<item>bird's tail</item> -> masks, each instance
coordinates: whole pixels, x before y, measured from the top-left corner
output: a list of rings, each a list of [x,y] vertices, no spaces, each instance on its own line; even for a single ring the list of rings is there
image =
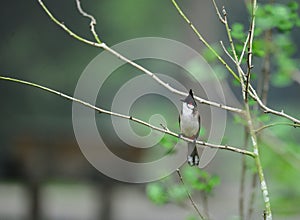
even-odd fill
[[[198,151],[196,145],[193,143],[188,143],[188,156],[187,161],[190,166],[198,166],[200,161],[200,159]]]

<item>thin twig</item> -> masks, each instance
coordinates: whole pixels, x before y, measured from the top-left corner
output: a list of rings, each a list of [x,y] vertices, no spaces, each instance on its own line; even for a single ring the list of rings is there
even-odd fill
[[[226,55],[230,58],[233,63],[235,63],[236,62],[225,46],[223,42],[224,41],[220,41],[221,46]]]
[[[238,59],[235,47],[231,34],[231,28],[229,26],[227,18],[227,13],[224,7],[223,8],[224,23],[227,34],[228,39],[230,44],[233,55],[233,59],[237,69],[239,76],[239,81],[241,85],[242,89],[243,90],[241,91],[245,91],[246,87],[244,81],[244,72],[243,72]],[[244,92],[242,93],[245,100],[245,96]]]
[[[253,0],[252,3],[252,9],[251,22],[249,30],[249,36],[248,47],[247,66],[246,80],[245,87],[245,98],[246,104],[248,101],[248,95],[250,82],[251,76],[251,71],[253,67],[252,61],[253,53],[252,51],[253,47],[253,43],[254,33],[255,23],[256,7],[256,0]]]
[[[80,0],[76,0],[77,8],[80,13],[85,17],[89,18],[90,20],[90,29],[96,41],[100,44],[102,43],[97,34],[95,30],[96,23],[96,19],[91,15],[86,12],[82,9]]]
[[[239,59],[239,66],[241,63],[243,58],[248,44],[249,38],[249,32],[246,39],[247,40],[245,40],[243,48]]]
[[[265,125],[255,130],[256,133],[258,133],[267,128],[268,128],[281,125],[285,125],[295,127],[293,128],[300,127],[300,124],[291,123],[285,122],[276,122],[278,123],[274,123],[266,125]]]
[[[192,205],[198,214],[200,218],[204,220],[205,219],[203,215],[201,213],[199,209],[193,199],[190,193],[183,180],[183,178],[181,174],[180,169],[177,169],[176,171],[178,175],[180,180],[184,187],[188,197],[191,202]]]
[[[225,21],[223,17],[222,17],[220,12],[215,1],[216,0],[212,0],[214,6],[218,17],[221,22],[221,23],[225,24]]]
[[[240,83],[242,88],[242,92],[245,108],[245,115],[250,137],[252,144],[255,157],[254,157],[257,170],[261,185],[260,187],[262,192],[266,211],[267,220],[271,220],[272,218],[271,207],[270,203],[268,190],[263,171],[260,158],[258,144],[256,134],[254,130],[253,124],[248,101],[248,93],[252,96],[256,94],[252,91],[253,89],[250,83],[250,77],[252,66],[252,53],[254,30],[255,22],[256,0],[252,0],[252,7],[251,24],[249,29],[248,52],[247,62],[248,66],[247,72],[246,76],[243,72],[238,59],[233,41],[232,42],[231,30],[229,27],[227,19],[227,14],[223,6],[224,23],[231,48],[233,53],[233,57],[239,74]]]
[[[45,5],[42,0],[38,0],[39,3],[44,10],[50,18],[53,21],[64,30],[71,36],[80,41],[89,45],[101,48],[112,54],[121,60],[127,63],[136,68],[144,73],[149,76],[159,84],[173,93],[176,94],[183,96],[183,97],[188,95],[186,94],[188,93],[180,91],[174,88],[167,83],[162,80],[156,75],[147,69],[136,63],[127,58],[111,48],[104,43],[105,42],[99,43],[90,41],[83,38],[76,34],[61,22],[55,18]],[[240,114],[243,114],[243,110],[238,108],[229,106],[219,103],[212,101],[207,100],[196,96],[193,97],[199,102],[199,103],[208,105],[226,110]]]
[[[196,142],[192,139],[187,138],[183,136],[180,136],[176,133],[166,129],[152,125],[144,121],[137,118],[135,118],[131,116],[118,113],[109,111],[95,106],[82,100],[73,97],[65,94],[61,92],[57,91],[41,85],[34,83],[9,77],[0,76],[0,80],[3,80],[10,81],[38,88],[51,93],[62,97],[67,99],[68,100],[81,104],[98,112],[125,119],[130,120],[148,127],[158,131],[178,138],[190,143],[195,143],[202,146],[211,148],[227,150],[246,155],[253,157],[256,155],[252,152],[226,145],[220,145],[206,142],[198,140]]]
[[[260,107],[264,112],[264,113],[268,113],[279,116],[286,118],[290,120],[296,124],[300,124],[300,120],[295,118],[290,115],[286,114],[283,110],[279,111],[277,111],[266,106],[259,97],[256,92],[254,88],[250,85],[249,90],[250,88],[251,93],[249,93],[254,100],[258,103]]]
[[[146,69],[132,61],[123,56],[109,47],[103,42],[101,44],[87,40],[83,38],[76,34],[67,27],[61,22],[58,21],[52,14],[44,4],[41,0],[37,0],[43,9],[47,14],[50,18],[54,22],[63,29],[72,37],[82,42],[95,47],[101,48],[109,52],[114,55],[118,58],[140,70],[146,74],[150,76],[156,81],[164,87],[175,94],[183,96],[187,96],[187,93],[177,90],[172,87],[168,84],[164,82],[150,71]],[[270,113],[275,115],[289,119],[295,123],[300,124],[300,120],[293,117],[285,113],[274,110],[266,106],[262,103],[260,99],[257,95],[256,92],[250,84],[249,90],[250,94],[253,99],[257,101],[260,106],[266,113]],[[245,112],[243,110],[235,107],[228,106],[201,98],[195,96],[194,98],[201,103],[233,112],[240,114],[242,114]],[[236,79],[238,79],[237,75],[234,72],[229,66],[218,54],[208,43],[208,47],[225,67],[228,71],[234,74]],[[199,33],[197,30],[196,34],[198,35]]]
[[[215,55],[218,59],[226,68],[231,74],[235,79],[239,80],[239,78],[236,74],[225,61],[224,59],[219,56],[219,55],[210,45],[203,37],[184,13],[179,6],[175,0],[172,0],[172,2],[178,12],[181,16],[187,23],[193,31],[197,36],[200,41]]]
[[[208,49],[212,52],[225,67],[234,77],[236,79],[240,82],[239,78],[226,62],[225,63],[224,59],[220,57],[216,51],[206,42],[202,36],[190,21],[182,11],[178,5],[175,0],[172,0],[172,2],[176,8],[179,13],[188,24],[196,35],[197,35],[200,41],[206,45]],[[260,99],[255,90],[252,86],[253,85],[249,84],[249,91],[248,91],[252,98],[257,101],[259,105],[265,112],[265,113],[269,113],[286,118],[294,122],[295,123],[300,124],[300,120],[293,117],[283,112],[284,111],[280,112],[272,109],[263,104],[263,103]],[[242,71],[242,68],[239,67],[238,71],[241,71],[242,74],[245,75]],[[238,62],[240,65],[243,56],[241,56],[239,62]],[[249,38],[249,34],[246,41],[248,43]]]
[[[53,21],[60,27],[64,30],[71,36],[80,41],[89,45],[95,46],[101,48],[104,43],[101,43],[101,44],[87,40],[84,38],[83,38],[76,34],[63,23],[56,19],[53,15],[48,9],[45,5],[42,0],[38,0],[39,3],[43,9],[46,13],[51,19]]]

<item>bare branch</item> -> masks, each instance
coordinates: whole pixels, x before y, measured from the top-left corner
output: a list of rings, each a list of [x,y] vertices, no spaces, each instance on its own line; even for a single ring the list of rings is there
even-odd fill
[[[237,55],[235,47],[231,34],[231,30],[228,23],[227,18],[227,14],[225,9],[223,6],[224,23],[229,41],[233,55],[234,62],[236,66],[239,76],[239,81],[241,85],[242,89],[243,92],[242,92],[244,100],[245,100],[245,97],[244,92],[246,88],[244,81],[244,73],[240,65]]]
[[[177,94],[183,96],[183,97],[187,95],[187,93],[185,92],[180,91],[172,87],[167,83],[162,80],[157,76],[153,73],[147,69],[136,63],[127,58],[111,48],[104,43],[98,43],[87,40],[83,38],[76,34],[67,27],[61,22],[56,19],[44,4],[42,0],[38,0],[39,3],[50,18],[58,25],[73,37],[78,40],[87,44],[90,45],[101,48],[112,54],[118,58],[136,68],[151,77],[158,83],[167,89],[175,94]],[[195,96],[194,98],[201,103],[204,104],[223,109],[229,111],[234,112],[239,114],[243,114],[243,110],[235,107],[228,106],[212,101],[211,101],[198,97]]]
[[[239,66],[241,63],[243,58],[248,44],[249,38],[249,32],[246,39],[247,40],[245,40],[243,48],[239,59]]]
[[[261,108],[262,110],[263,108],[264,113],[268,113],[279,116],[286,118],[290,120],[296,124],[300,124],[300,120],[287,114],[282,110],[281,111],[277,111],[266,106],[259,97],[256,92],[254,88],[250,85],[249,88],[251,92],[252,93],[249,93],[254,100],[257,101],[257,102]]]
[[[184,180],[183,182],[183,178],[181,174],[180,169],[177,169],[176,171],[178,175],[181,182],[185,188],[186,193],[188,196],[189,200],[190,200],[192,205],[198,214],[200,218],[204,220],[205,219],[204,217],[201,213],[193,199],[188,189],[185,185]]]
[[[251,75],[251,71],[253,67],[252,61],[253,51],[252,53],[253,44],[254,32],[255,24],[255,20],[256,4],[256,0],[253,0],[252,3],[252,9],[251,22],[249,30],[249,36],[248,47],[247,66],[246,80],[245,87],[245,95],[244,95],[246,103],[248,102],[248,97],[249,87]]]
[[[61,22],[55,18],[51,12],[48,9],[45,5],[42,0],[38,0],[39,3],[43,9],[46,13],[51,19],[53,21],[64,30],[71,36],[80,41],[89,45],[90,45],[102,48],[102,42],[101,44],[90,41],[83,38],[76,34],[71,30],[62,22]]]
[[[232,62],[236,63],[234,62],[236,62],[229,52],[224,45],[223,41],[220,41],[221,46],[226,55],[232,60]]]
[[[80,0],[76,0],[77,7],[79,12],[85,17],[89,18],[90,20],[90,29],[96,41],[100,44],[101,44],[101,42],[95,30],[96,20],[93,16],[87,13],[82,9]]]
[[[277,111],[266,106],[264,103],[257,94],[257,93],[250,83],[250,77],[248,80],[248,85],[247,82],[247,78],[240,65],[242,60],[242,55],[240,58],[237,63],[237,58],[236,56],[232,57],[226,49],[222,42],[221,41],[221,45],[226,54],[230,57],[231,60],[235,60],[234,62],[237,66],[238,71],[239,73],[243,78],[244,79],[239,82],[243,83],[245,79],[248,88],[247,91],[254,100],[256,100],[259,105],[264,111],[264,113],[269,113],[286,118],[297,124],[300,124],[300,120],[287,114],[282,110],[283,111]],[[225,12],[224,16],[225,26],[227,30],[227,32],[229,36],[230,42],[232,42],[232,39],[230,33],[230,27],[225,25],[228,24],[227,20],[227,16]],[[246,42],[250,41],[250,36],[251,38],[250,31],[249,33],[245,43],[244,48],[246,48]],[[232,49],[235,55],[236,55],[233,43],[232,44]],[[248,65],[248,69],[252,64],[252,60],[250,64],[251,65]],[[255,10],[256,8],[256,1],[254,0],[255,6]],[[249,44],[253,45],[253,41],[252,43],[248,43],[249,46]],[[253,24],[251,29],[255,27]],[[252,48],[251,50],[251,58],[252,56]],[[246,98],[245,93],[244,94],[244,98]],[[249,64],[249,58],[248,60],[248,64]],[[253,39],[253,35],[252,33],[252,37]]]
[[[172,0],[173,5],[174,5],[178,12],[191,28],[193,31],[197,36],[200,41],[212,52],[218,59],[226,68],[235,79],[239,80],[239,78],[236,74],[225,61],[224,59],[219,56],[219,55],[210,45],[203,37],[199,32],[188,18],[183,12],[179,6],[176,2],[175,0]]]
[[[247,74],[245,75],[241,67],[238,59],[233,41],[232,42],[231,30],[229,27],[227,20],[227,12],[223,8],[224,23],[231,48],[233,53],[233,57],[239,74],[240,83],[242,88],[242,93],[244,101],[245,107],[245,116],[247,123],[255,157],[254,157],[258,175],[260,180],[260,186],[263,196],[265,207],[266,212],[267,220],[271,220],[272,218],[271,205],[269,199],[269,195],[268,190],[263,171],[259,154],[259,148],[257,140],[256,134],[254,130],[252,119],[248,102],[248,94],[251,93],[249,88],[253,89],[250,84],[250,77],[252,66],[252,52],[253,40],[254,32],[255,20],[256,0],[252,0],[252,8],[251,24],[249,29],[248,52],[247,63],[248,65]],[[255,95],[254,94],[253,90],[251,95]]]
[[[212,0],[214,6],[218,17],[220,18],[218,19],[222,22],[221,23],[225,24],[225,21],[221,15],[221,13],[220,13],[216,3],[215,0]]]
[[[109,111],[95,106],[89,103],[84,101],[65,94],[61,92],[57,91],[41,85],[30,82],[9,77],[0,76],[0,80],[3,80],[10,81],[38,88],[51,93],[62,97],[68,100],[75,102],[92,109],[98,112],[117,117],[133,121],[137,123],[148,127],[153,129],[154,130],[176,137],[190,143],[195,143],[202,146],[216,149],[220,149],[227,150],[246,155],[253,157],[255,157],[255,154],[249,151],[248,151],[230,146],[224,145],[220,145],[206,142],[198,140],[196,142],[192,139],[187,138],[182,136],[180,136],[176,133],[164,128],[158,127],[150,124],[144,121],[137,118],[119,113]]]
[[[279,123],[274,123],[263,126],[255,130],[256,133],[258,133],[267,128],[273,127],[275,126],[284,125],[291,126],[295,128],[300,127],[300,124],[291,123],[283,122],[277,122]]]

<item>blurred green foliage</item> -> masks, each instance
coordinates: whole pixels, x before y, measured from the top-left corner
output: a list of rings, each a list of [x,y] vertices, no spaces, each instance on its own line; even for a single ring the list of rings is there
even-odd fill
[[[182,170],[182,175],[184,186],[180,180],[174,178],[174,174],[159,181],[152,183],[147,184],[146,192],[150,200],[156,204],[164,204],[168,202],[179,203],[179,204],[188,198],[187,192],[193,194],[197,192],[201,192],[207,195],[212,195],[213,191],[216,186],[220,184],[220,178],[215,175],[211,175],[207,172],[197,167],[184,166]]]
[[[274,68],[272,69],[271,80],[272,85],[279,87],[285,87],[291,85],[292,81],[291,77],[299,67],[299,59],[295,57],[296,52],[295,43],[292,37],[292,30],[300,26],[300,18],[298,12],[299,7],[297,2],[294,1],[289,3],[281,3],[259,4],[256,13],[256,17],[255,36],[253,44],[253,55],[259,58],[264,58],[267,54],[270,55]],[[241,54],[243,47],[243,43],[245,42],[247,35],[247,31],[242,23],[234,23],[232,26],[231,35],[235,40],[237,53]],[[246,63],[246,57],[242,60]]]

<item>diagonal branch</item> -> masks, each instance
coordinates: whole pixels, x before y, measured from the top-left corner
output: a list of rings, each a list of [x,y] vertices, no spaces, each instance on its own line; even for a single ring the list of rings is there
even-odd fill
[[[295,128],[300,127],[300,124],[291,123],[283,122],[276,122],[278,123],[273,123],[266,125],[263,126],[255,130],[256,133],[258,133],[265,129],[276,126],[283,125],[291,126]]]
[[[63,93],[47,87],[34,83],[31,82],[8,77],[0,76],[0,80],[3,80],[10,81],[30,86],[46,91],[64,98],[71,101],[75,102],[92,109],[100,113],[101,113],[121,118],[133,121],[139,124],[143,125],[152,129],[178,138],[190,143],[195,143],[202,146],[216,149],[220,149],[227,150],[246,155],[251,157],[255,157],[255,154],[249,151],[225,145],[220,145],[206,142],[198,140],[196,142],[192,139],[187,138],[182,136],[163,127],[158,127],[148,123],[140,119],[127,115],[106,110],[95,106],[89,103],[71,96],[67,95]]]
[[[264,113],[269,113],[282,117],[286,118],[290,120],[294,123],[296,124],[300,124],[300,120],[290,115],[285,113],[283,110],[279,111],[273,109],[268,107],[260,98],[255,90],[250,83],[249,79],[251,78],[247,78],[245,73],[240,66],[242,59],[246,46],[247,45],[251,45],[254,43],[249,43],[250,39],[250,32],[249,32],[246,40],[244,45],[242,54],[240,58],[237,63],[235,58],[231,56],[224,46],[222,41],[220,42],[223,49],[227,55],[237,66],[239,72],[243,77],[243,81],[247,81],[245,87],[248,87],[247,92],[253,99],[257,102],[261,109],[263,109]],[[251,68],[247,70],[250,71],[252,67],[252,58],[251,59],[251,61],[248,59],[248,68],[251,67]],[[227,32],[230,36],[230,29],[227,25]],[[248,51],[248,58],[251,53],[251,57],[252,57],[252,48],[250,54]],[[227,20],[224,18],[222,21],[226,24]],[[254,24],[253,24],[251,29],[254,28]],[[255,7],[257,7],[256,5],[256,1],[254,1],[255,3]],[[247,93],[244,93],[244,97],[246,98],[245,94]],[[251,33],[252,37],[253,39],[253,33],[252,35]],[[216,8],[218,11],[217,7]],[[247,82],[248,79],[248,84]],[[248,76],[249,77],[249,73]]]
[[[195,202],[192,197],[188,189],[185,185],[184,180],[183,182],[183,178],[181,174],[180,169],[177,169],[176,171],[178,175],[180,180],[184,187],[187,195],[189,199],[190,200],[192,205],[202,220],[204,220],[205,219],[203,215],[201,213]]]
[[[176,2],[175,0],[172,0],[172,2],[178,12],[191,28],[193,31],[197,36],[200,41],[212,52],[218,59],[226,68],[231,74],[235,79],[239,80],[239,78],[236,74],[230,67],[223,58],[219,56],[219,55],[210,45],[203,37],[200,33],[195,27],[193,24],[184,13]]]
[[[290,115],[285,113],[283,110],[279,111],[272,109],[265,105],[261,99],[259,97],[256,92],[254,88],[250,85],[249,90],[250,88],[251,93],[248,94],[250,94],[252,93],[251,97],[258,103],[260,107],[264,112],[264,113],[268,113],[282,117],[289,119],[291,121],[296,124],[300,124],[300,120]]]
[[[167,83],[162,80],[152,72],[138,64],[132,61],[119,53],[108,46],[103,42],[102,43],[98,43],[87,40],[81,37],[68,28],[65,24],[54,17],[52,13],[51,13],[43,2],[42,0],[37,0],[43,9],[46,13],[51,19],[53,21],[64,30],[71,36],[80,41],[89,45],[96,47],[101,48],[112,54],[121,60],[127,63],[141,71],[154,79],[156,82],[175,94],[181,95],[183,97],[187,96],[187,93],[185,92],[180,91],[174,88]],[[212,101],[211,101],[198,97],[193,97],[200,103],[223,109],[229,111],[234,112],[239,114],[243,114],[243,110],[238,108],[229,106]]]

